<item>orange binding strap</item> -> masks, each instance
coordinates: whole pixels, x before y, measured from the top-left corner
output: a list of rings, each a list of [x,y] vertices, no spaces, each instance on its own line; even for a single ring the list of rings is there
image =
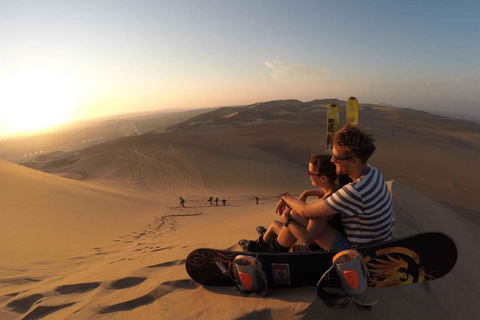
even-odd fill
[[[343,271],[344,279],[345,277],[346,282],[352,289],[357,290],[358,288],[359,283],[358,282],[358,275],[356,271],[352,269],[352,270]]]
[[[240,272],[238,272],[238,275],[241,282],[245,288],[246,290],[251,291],[253,287],[252,283],[252,279],[250,275],[246,273]]]

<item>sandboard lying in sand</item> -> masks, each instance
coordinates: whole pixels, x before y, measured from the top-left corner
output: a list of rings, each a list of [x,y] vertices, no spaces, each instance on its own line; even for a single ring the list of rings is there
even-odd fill
[[[363,256],[370,273],[369,287],[383,287],[418,283],[438,279],[449,273],[455,265],[457,258],[457,251],[455,243],[448,235],[436,232],[428,232],[415,235],[382,243],[356,248]],[[332,266],[332,257],[340,251],[320,252],[288,253],[257,253],[201,248],[195,250],[188,255],[186,262],[186,270],[191,278],[202,285],[219,286],[234,286],[233,273],[233,261],[237,255],[249,255],[257,257],[260,261],[266,274],[269,288],[280,287],[291,287],[303,285],[316,285],[320,278]]]

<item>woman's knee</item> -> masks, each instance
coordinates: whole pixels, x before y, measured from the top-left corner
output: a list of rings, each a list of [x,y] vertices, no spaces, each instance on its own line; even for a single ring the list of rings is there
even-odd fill
[[[283,224],[279,221],[274,221],[270,224],[270,228],[271,228],[278,231],[279,230],[282,228]]]

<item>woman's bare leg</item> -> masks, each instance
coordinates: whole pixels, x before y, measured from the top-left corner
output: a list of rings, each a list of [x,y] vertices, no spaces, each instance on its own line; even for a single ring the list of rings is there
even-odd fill
[[[279,221],[273,221],[263,236],[263,240],[266,242],[270,241],[272,239],[279,234],[281,230],[283,227],[283,223]]]
[[[287,248],[291,247],[297,240],[297,239],[287,227],[284,227],[282,224],[282,228],[278,235],[277,240],[280,245]]]
[[[302,218],[292,212],[291,215],[295,222],[296,227],[290,228],[282,228],[277,239],[278,243],[284,247],[291,247],[298,239],[308,245],[314,241],[318,243],[322,248],[327,247],[329,249],[335,239],[337,230],[332,227],[328,224],[329,217],[312,219],[312,220]]]

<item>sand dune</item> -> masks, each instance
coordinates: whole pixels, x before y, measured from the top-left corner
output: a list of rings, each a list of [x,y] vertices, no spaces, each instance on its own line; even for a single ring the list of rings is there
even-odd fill
[[[93,247],[103,241],[109,241],[112,237],[127,231],[133,226],[143,225],[152,215],[155,211],[155,198],[148,199],[140,196],[135,196],[134,190],[130,191],[114,190],[110,188],[83,184],[75,181],[54,176],[6,162],[0,160],[0,175],[2,179],[0,186],[0,201],[1,205],[0,222],[2,229],[0,236],[0,260],[3,264],[18,260],[31,261],[63,257],[68,254],[80,252],[86,248]]]
[[[361,122],[376,135],[378,149],[371,162],[384,172],[392,192],[396,217],[394,236],[399,237],[425,231],[444,231],[457,242],[459,258],[455,269],[444,278],[425,284],[371,290],[369,294],[380,301],[370,313],[351,307],[347,310],[327,308],[316,296],[315,288],[272,289],[266,298],[244,297],[231,288],[203,287],[192,281],[185,272],[185,260],[189,252],[199,247],[234,248],[239,239],[256,237],[256,225],[267,225],[276,217],[274,210],[278,193],[286,189],[294,193],[310,187],[305,172],[309,154],[322,149],[324,135],[323,100],[308,103],[294,102],[293,107],[277,101],[266,105],[258,104],[247,107],[257,117],[268,110],[259,121],[228,109],[218,110],[195,121],[196,125],[120,139],[72,152],[56,154],[32,165],[42,172],[0,160],[0,319],[132,319],[209,319],[213,318],[232,319],[343,319],[360,318],[429,319],[476,318],[480,282],[475,276],[479,262],[474,250],[479,241],[478,209],[480,203],[476,195],[480,173],[475,163],[480,147],[480,130],[477,125],[410,110],[363,105]],[[208,196],[227,198],[227,205],[209,205]],[[179,207],[178,196],[186,197],[186,208]],[[212,114],[218,114],[214,127],[210,124]],[[260,204],[255,206],[254,195],[261,196]]]
[[[370,295],[380,301],[370,314],[352,307],[346,310],[328,308],[316,297],[315,288],[309,287],[271,290],[266,298],[243,297],[231,288],[203,287],[190,280],[184,268],[185,258],[192,249],[199,247],[211,247],[226,248],[234,245],[239,238],[255,236],[255,225],[266,224],[274,218],[274,198],[259,205],[248,204],[233,206],[163,207],[160,214],[136,229],[132,224],[129,232],[111,238],[108,243],[96,238],[100,246],[89,248],[81,254],[39,263],[33,261],[13,263],[8,270],[2,266],[0,281],[0,319],[34,319],[46,316],[55,319],[68,319],[105,318],[113,316],[117,319],[148,318],[181,319],[192,318],[209,319],[217,317],[224,319],[251,318],[341,318],[381,318],[446,319],[455,318],[460,314],[467,318],[475,318],[475,297],[479,296],[478,281],[473,277],[472,268],[479,261],[472,252],[479,239],[479,228],[442,205],[431,200],[399,182],[390,182],[396,213],[395,237],[427,230],[437,230],[449,233],[459,245],[459,261],[452,273],[427,285],[413,285],[402,287],[371,290]],[[98,226],[99,221],[90,221],[91,227]],[[105,193],[102,198],[107,199],[111,196]],[[55,248],[61,243],[52,243]],[[30,251],[36,248],[22,248]]]
[[[330,100],[316,100],[304,103],[297,100],[286,100],[260,103],[244,107],[227,107],[204,113],[169,128],[169,132],[160,131],[133,137],[129,137],[57,156],[52,159],[28,163],[30,167],[70,178],[90,181],[111,180],[144,186],[151,189],[169,191],[172,187],[177,190],[177,194],[207,194],[215,190],[227,190],[231,192],[255,188],[254,193],[267,192],[280,186],[291,189],[303,188],[305,164],[309,154],[322,152],[325,139],[325,109]],[[361,108],[361,125],[376,136],[378,149],[371,162],[381,170],[387,179],[394,179],[410,186],[463,215],[480,226],[480,198],[476,196],[476,190],[480,188],[480,168],[474,163],[480,152],[480,125],[467,121],[443,117],[419,111],[364,104]],[[235,116],[223,117],[232,114],[232,109],[236,112]],[[346,102],[338,101],[342,109]]]

